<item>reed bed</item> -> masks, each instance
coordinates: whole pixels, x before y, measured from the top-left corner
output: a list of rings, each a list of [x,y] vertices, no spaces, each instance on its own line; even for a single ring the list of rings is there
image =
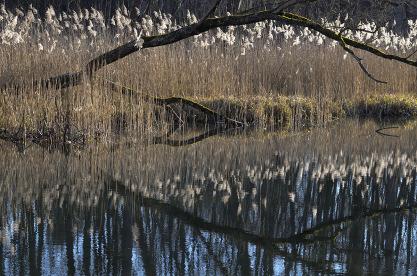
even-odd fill
[[[110,137],[114,132],[127,129],[137,137],[152,135],[167,127],[161,120],[161,109],[142,101],[138,102],[122,95],[121,91],[112,89],[105,81],[110,80],[132,88],[138,93],[161,97],[183,97],[188,98],[243,121],[253,123],[262,128],[270,126],[278,127],[320,125],[344,116],[401,117],[411,118],[417,115],[417,76],[415,68],[384,60],[359,51],[371,73],[389,84],[379,84],[371,80],[362,72],[357,63],[332,41],[310,31],[266,22],[237,28],[219,29],[169,46],[143,50],[101,70],[91,83],[61,91],[39,89],[28,84],[33,80],[79,70],[90,59],[101,53],[140,35],[161,34],[196,21],[195,15],[189,14],[184,22],[175,22],[170,15],[158,13],[140,18],[124,9],[118,10],[113,18],[105,19],[101,12],[93,9],[79,12],[56,14],[52,7],[43,19],[33,8],[27,11],[7,11],[0,5],[0,84],[7,87],[0,95],[0,129],[35,132],[50,130],[60,133],[67,127],[91,137]],[[417,22],[410,22],[410,32],[405,36],[399,36],[383,27],[373,34],[366,32],[351,32],[347,35],[362,41],[368,41],[375,46],[403,55],[413,50],[417,37]],[[330,26],[343,27],[343,22],[322,22]],[[360,23],[361,28],[373,30],[374,26],[370,23]],[[378,113],[381,106],[385,108],[383,113]]]

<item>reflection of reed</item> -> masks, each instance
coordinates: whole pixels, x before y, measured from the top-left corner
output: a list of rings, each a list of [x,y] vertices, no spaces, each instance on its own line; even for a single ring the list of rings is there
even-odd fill
[[[50,264],[39,258],[51,250],[61,250],[68,260],[67,271],[114,271],[136,271],[140,266],[149,273],[190,272],[188,264],[198,257],[199,262],[222,274],[248,269],[255,258],[262,272],[274,270],[272,253],[292,256],[285,264],[291,272],[291,264],[297,256],[307,269],[317,269],[325,259],[325,267],[331,272],[335,264],[342,264],[342,271],[378,271],[382,269],[397,271],[401,262],[408,263],[408,271],[413,268],[415,216],[411,210],[406,214],[397,212],[416,205],[417,159],[413,131],[405,131],[397,142],[374,139],[370,144],[361,127],[350,126],[346,131],[314,133],[306,137],[273,138],[254,144],[255,139],[249,138],[231,140],[220,137],[184,148],[175,148],[164,146],[148,146],[135,149],[100,146],[83,153],[74,152],[67,156],[58,152],[45,154],[40,148],[32,148],[23,156],[6,148],[0,158],[1,226],[3,241],[0,249],[1,269],[18,271],[22,266],[32,272]],[[346,133],[357,133],[351,144],[343,141]],[[298,244],[272,244],[273,241],[304,241]],[[257,248],[256,255],[248,253],[248,242]],[[75,249],[83,250],[82,260],[77,260]],[[11,255],[20,261],[12,264],[8,261]],[[197,253],[189,253],[190,247],[196,247]],[[141,258],[136,263],[131,261],[139,254]],[[326,139],[337,141],[334,145],[328,144]],[[318,239],[322,242],[304,243]],[[357,263],[365,263],[358,269]],[[381,216],[371,217],[379,212]]]
[[[273,258],[260,246],[256,246],[256,256],[251,256],[248,251],[250,247],[245,240],[237,239],[227,239],[228,236],[214,232],[205,232],[195,229],[184,223],[175,216],[166,216],[147,207],[148,203],[142,204],[137,204],[137,199],[126,193],[125,204],[119,210],[113,210],[105,207],[111,200],[102,197],[95,211],[86,215],[83,220],[78,220],[72,216],[70,208],[65,208],[51,215],[51,219],[55,222],[55,227],[47,226],[45,230],[38,231],[47,221],[47,217],[37,217],[41,220],[36,223],[36,209],[24,211],[24,225],[20,224],[14,238],[10,243],[16,248],[12,257],[23,261],[8,263],[7,258],[1,259],[1,263],[6,265],[8,271],[35,274],[43,269],[55,269],[51,266],[51,253],[57,254],[60,269],[69,274],[100,274],[105,271],[123,275],[143,271],[148,275],[175,274],[203,274],[208,271],[224,275],[239,273],[249,273],[254,269],[259,272],[266,271],[272,275],[274,271]],[[318,265],[307,261],[305,266],[317,269]],[[288,254],[288,259],[301,261],[304,259]],[[53,241],[44,241],[42,236],[46,236]],[[254,260],[257,264],[255,268],[250,265]],[[135,264],[132,260],[140,262]],[[279,250],[283,255],[287,254]]]
[[[31,272],[39,270],[45,263],[39,263],[39,258],[45,245],[48,252],[52,250],[61,252],[67,260],[66,269],[70,272],[82,271],[86,274],[104,271],[131,273],[138,268],[131,261],[135,259],[135,254],[140,254],[146,274],[191,273],[189,264],[202,262],[202,266],[194,269],[208,269],[224,274],[240,271],[248,273],[253,269],[273,274],[277,267],[273,266],[274,258],[269,254],[273,252],[281,254],[287,259],[288,269],[292,271],[290,263],[295,260],[302,263],[306,271],[316,271],[321,266],[330,273],[335,272],[332,268],[337,262],[344,262],[338,258],[328,261],[319,259],[330,253],[341,256],[340,250],[328,244],[296,245],[285,245],[274,247],[271,242],[256,246],[256,254],[249,254],[249,246],[245,240],[231,232],[227,235],[210,231],[206,233],[187,226],[190,222],[175,214],[175,210],[169,211],[169,206],[160,214],[160,208],[155,209],[155,204],[146,199],[139,199],[123,188],[120,193],[125,199],[124,204],[116,209],[110,209],[106,207],[112,200],[103,195],[93,213],[88,212],[82,220],[73,217],[71,205],[49,216],[57,226],[38,231],[47,221],[46,217],[35,217],[41,215],[38,208],[24,209],[21,219],[24,225],[20,224],[12,242],[16,248],[14,255],[17,259],[24,259],[28,256],[28,263],[15,263],[16,272],[21,267],[26,267]],[[368,256],[368,250],[383,250],[390,253],[390,248],[380,239],[394,238],[395,250],[402,251],[396,238],[408,237],[416,226],[412,223],[409,230],[398,229],[403,223],[404,219],[394,218],[394,232],[388,232],[383,236],[377,229],[386,224],[385,219],[381,223],[374,220],[356,223],[338,238],[338,244],[348,243],[346,250],[362,250],[364,257]],[[43,244],[42,238],[45,234],[53,238],[53,244],[66,245],[62,247]],[[197,248],[194,257],[203,258],[191,260],[188,252],[190,245]],[[370,240],[372,248],[367,248],[367,233],[371,228],[375,236]],[[74,252],[82,246],[82,260],[75,257]],[[408,254],[413,254],[412,243],[408,243]],[[213,258],[209,263],[204,263],[204,258]],[[255,268],[250,264],[256,260],[257,265]],[[63,204],[68,204],[66,199]],[[392,251],[397,256],[401,256]]]

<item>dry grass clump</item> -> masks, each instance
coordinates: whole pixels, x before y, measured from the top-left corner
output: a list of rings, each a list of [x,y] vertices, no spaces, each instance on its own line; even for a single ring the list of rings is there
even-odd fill
[[[372,95],[366,98],[362,98],[347,105],[347,113],[355,115],[362,117],[372,117],[378,119],[409,119],[417,117],[417,97],[409,95],[395,95],[390,94],[386,95]]]
[[[295,128],[304,127],[326,123],[328,120],[319,122],[317,102],[310,98],[285,96],[265,97],[259,96],[255,96],[250,98],[241,98],[231,97],[227,98],[205,99],[200,100],[203,104],[220,113],[225,114],[230,118],[234,118],[247,124],[255,125],[261,128],[274,129],[279,129],[292,127]]]
[[[386,94],[382,95],[373,95],[358,97],[343,102],[320,102],[313,98],[309,98],[296,96],[257,97],[241,99],[231,97],[227,98],[207,99],[200,99],[200,102],[214,110],[228,116],[262,128],[275,129],[291,128],[296,129],[321,125],[324,125],[335,120],[347,117],[372,118],[377,120],[388,119],[399,119],[404,120],[417,118],[417,97],[410,95],[395,95]]]
[[[148,104],[142,103],[132,103],[118,92],[98,84],[93,86],[85,85],[61,91],[36,89],[22,87],[21,91],[9,89],[0,94],[0,129],[5,129],[13,133],[36,135],[48,132],[60,137],[67,131],[76,136],[81,135],[92,138],[110,138],[116,134],[120,134],[128,128],[132,133],[141,134],[138,136],[147,135],[155,128],[158,121],[155,117],[155,108]]]

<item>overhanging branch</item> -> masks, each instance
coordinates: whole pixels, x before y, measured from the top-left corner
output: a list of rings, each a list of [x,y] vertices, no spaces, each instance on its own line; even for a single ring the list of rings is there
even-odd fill
[[[316,22],[307,18],[296,14],[284,12],[279,14],[274,15],[276,21],[284,23],[295,26],[305,27],[315,31],[325,36],[330,39],[340,42],[344,42],[348,46],[349,46],[368,52],[384,59],[397,61],[417,68],[417,61],[409,59],[408,57],[403,57],[385,52],[378,49],[372,46],[349,38],[344,36],[340,36],[339,34],[332,30],[327,28]]]
[[[284,12],[284,10],[295,5],[304,4],[317,0],[292,0],[283,2],[279,5],[266,10],[252,12],[247,11],[236,15],[231,15],[215,18],[210,18],[221,1],[216,0],[214,6],[200,22],[189,25],[163,35],[151,36],[142,37],[143,41],[143,45],[138,45],[136,38],[129,42],[103,54],[90,61],[81,72],[69,73],[62,75],[39,81],[33,82],[34,86],[40,86],[44,88],[66,88],[82,84],[86,80],[90,80],[98,70],[102,68],[142,49],[157,47],[175,43],[182,40],[195,36],[216,28],[234,26],[245,25],[268,20],[272,20],[277,22],[294,26],[304,27],[317,32],[328,38],[342,43],[347,47],[359,49],[388,60],[392,60],[412,66],[417,68],[417,61],[410,59],[410,56],[403,57],[385,52],[365,43],[360,42],[341,35],[317,22],[302,16],[292,13]],[[364,67],[362,63],[359,63],[366,74],[367,71],[368,78],[372,76]],[[9,85],[6,87],[2,87],[1,90],[5,90],[9,87],[16,87],[16,85]],[[353,57],[358,57],[354,53]]]

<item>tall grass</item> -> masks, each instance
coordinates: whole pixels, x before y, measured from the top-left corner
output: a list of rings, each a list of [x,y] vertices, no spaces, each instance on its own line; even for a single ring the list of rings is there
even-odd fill
[[[134,21],[136,17],[123,8],[117,11],[115,16],[107,21],[101,13],[93,9],[79,12],[56,14],[51,7],[43,19],[35,10],[9,12],[0,6],[0,84],[20,83],[18,89],[12,85],[0,95],[0,128],[38,131],[43,128],[62,130],[66,121],[70,120],[72,128],[91,135],[109,135],[122,124],[137,134],[148,134],[161,127],[153,106],[143,102],[137,103],[121,95],[120,91],[113,91],[103,80],[111,80],[135,89],[140,93],[163,97],[176,96],[191,98],[209,105],[215,109],[233,111],[232,104],[253,107],[254,103],[275,104],[286,96],[293,103],[304,97],[314,102],[314,112],[321,121],[326,121],[333,109],[329,105],[343,105],[352,100],[380,94],[417,94],[415,69],[401,64],[384,60],[358,51],[358,55],[363,56],[370,72],[389,84],[378,84],[368,78],[354,61],[336,43],[310,31],[266,22],[237,28],[217,29],[205,34],[169,46],[143,50],[101,70],[92,83],[62,91],[46,91],[23,84],[35,79],[43,78],[81,69],[89,59],[124,42],[140,35],[161,34],[196,21],[195,15],[189,14],[187,22],[174,22],[169,15],[159,13]],[[414,50],[413,46],[417,40],[417,22],[410,22],[410,33],[403,38],[384,28],[372,33],[358,31],[345,34],[362,41],[368,41],[377,47],[403,55]],[[337,29],[344,26],[342,22],[322,22]],[[372,32],[374,26],[369,23],[364,23],[359,26]]]

